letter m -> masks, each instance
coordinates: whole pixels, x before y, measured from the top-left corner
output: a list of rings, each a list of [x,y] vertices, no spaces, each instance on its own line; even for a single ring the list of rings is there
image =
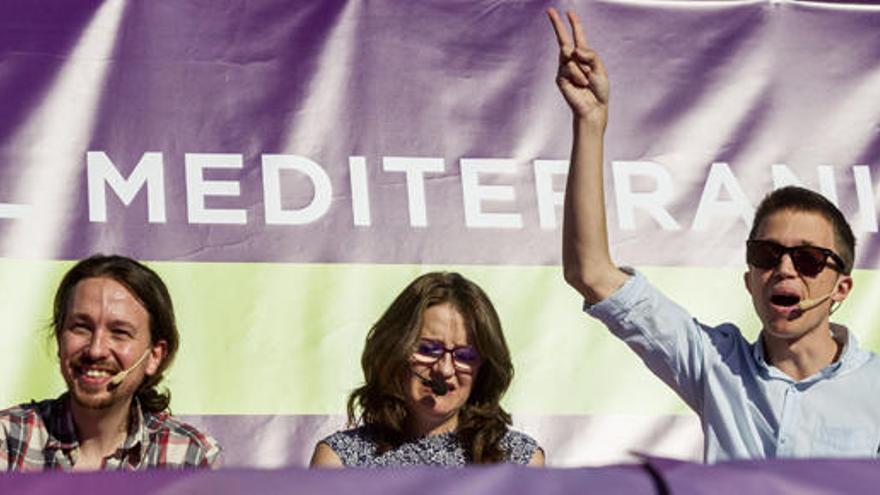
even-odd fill
[[[99,151],[88,151],[87,159],[89,221],[94,222],[107,222],[106,186],[110,187],[125,206],[130,205],[134,198],[144,185],[147,184],[148,219],[149,223],[165,223],[166,219],[163,168],[163,161],[162,154],[158,152],[150,152],[144,153],[137,165],[127,179],[123,177],[105,152]]]

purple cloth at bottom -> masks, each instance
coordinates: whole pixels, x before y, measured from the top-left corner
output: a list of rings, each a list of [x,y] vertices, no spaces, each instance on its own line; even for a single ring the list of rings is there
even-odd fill
[[[150,494],[175,495],[204,494],[321,494],[356,493],[360,495],[417,494],[422,495],[495,493],[516,494],[570,494],[588,492],[603,493],[651,494],[657,492],[650,475],[640,466],[613,466],[601,468],[561,469],[535,469],[519,466],[503,465],[490,467],[471,467],[460,469],[429,468],[318,470],[301,469],[261,470],[223,469],[216,471],[180,471],[65,473],[56,472],[0,475],[0,494],[35,494],[56,495],[60,493],[114,493],[127,495]]]
[[[880,465],[874,460],[797,460],[741,461],[707,465],[657,458],[646,458],[645,465],[622,465],[597,468],[560,469],[537,469],[507,465],[458,469],[427,468],[318,470],[296,468],[275,470],[229,469],[214,471],[176,471],[65,473],[60,472],[0,474],[0,494],[116,493],[125,495],[150,494],[168,495],[201,493],[220,494],[356,493],[360,495],[417,494],[421,495],[497,493],[515,494],[564,494],[589,493],[662,494],[685,495],[710,493],[714,495],[738,494],[841,494],[876,493],[880,482]]]

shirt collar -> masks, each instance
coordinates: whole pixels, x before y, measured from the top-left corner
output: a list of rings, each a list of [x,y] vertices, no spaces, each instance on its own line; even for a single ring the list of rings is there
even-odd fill
[[[73,416],[69,403],[69,393],[65,393],[56,399],[50,402],[47,409],[43,411],[44,419],[48,432],[47,448],[59,450],[72,450],[79,447]],[[120,452],[127,457],[132,452],[137,452],[136,459],[143,459],[144,449],[148,442],[148,430],[145,426],[145,420],[138,400],[135,396],[132,401],[129,419],[128,433],[121,447],[116,453]]]
[[[132,406],[130,412],[128,433],[126,438],[120,450],[127,453],[136,449],[138,453],[138,459],[142,458],[143,448],[147,443],[148,430],[144,427],[145,423],[142,409],[136,396],[132,401]]]
[[[860,348],[857,338],[853,332],[848,330],[845,326],[831,323],[831,328],[832,334],[835,340],[844,344],[839,359],[831,365],[834,366],[834,373],[843,373],[858,367],[865,363],[870,359],[871,353]]]
[[[804,384],[830,377],[861,365],[867,359],[858,347],[857,337],[844,326],[834,323],[830,323],[830,331],[832,338],[843,346],[840,355],[837,360],[813,375],[799,382]],[[766,361],[762,337],[761,334],[752,346],[752,354],[755,362],[761,371],[771,378],[778,378],[794,383],[793,379]]]
[[[79,444],[76,435],[75,426],[71,410],[69,406],[69,394],[65,393],[54,400],[49,402],[47,408],[42,411],[43,421],[47,428],[48,437],[47,444],[47,448],[54,449],[68,450],[77,448]]]

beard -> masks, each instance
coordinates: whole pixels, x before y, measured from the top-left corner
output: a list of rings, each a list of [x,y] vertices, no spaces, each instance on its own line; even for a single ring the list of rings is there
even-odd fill
[[[117,386],[108,384],[100,389],[89,389],[81,386],[77,379],[81,362],[77,360],[71,363],[71,368],[63,373],[72,402],[83,409],[94,410],[105,410],[126,402],[130,401],[137,391],[139,383],[133,376],[129,376]]]
[[[98,395],[92,394],[86,394],[74,387],[69,386],[68,390],[73,401],[75,403],[83,409],[96,410],[100,410],[107,409],[115,405],[120,399],[112,393],[113,392]]]

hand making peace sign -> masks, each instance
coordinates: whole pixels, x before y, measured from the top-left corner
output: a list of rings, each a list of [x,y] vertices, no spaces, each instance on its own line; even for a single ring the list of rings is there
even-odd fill
[[[604,127],[607,122],[607,115],[610,87],[605,66],[595,51],[589,48],[584,31],[579,18],[573,11],[566,11],[572,30],[574,44],[569,37],[568,31],[557,10],[550,8],[547,13],[554,29],[560,49],[558,73],[556,79],[557,84],[566,101],[571,108],[576,118],[582,118]]]

